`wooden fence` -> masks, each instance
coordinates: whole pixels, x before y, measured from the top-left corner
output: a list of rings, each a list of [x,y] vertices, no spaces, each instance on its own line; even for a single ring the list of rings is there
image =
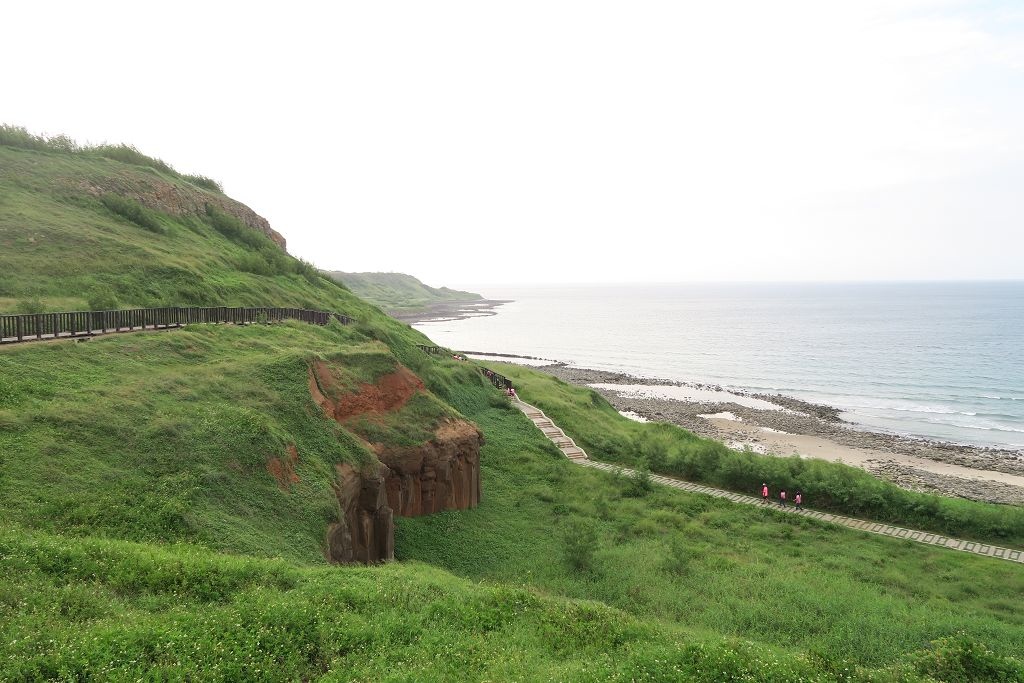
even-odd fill
[[[295,308],[265,307],[168,307],[160,308],[8,315],[0,315],[0,344],[39,340],[93,336],[107,333],[172,328],[190,324],[236,324],[280,322],[286,320],[295,320],[324,326],[333,318],[346,325],[353,321],[348,316],[336,313]]]
[[[511,380],[503,376],[484,367],[481,367],[481,373],[490,380],[495,387],[505,390],[506,389],[512,388],[513,384]]]
[[[432,346],[420,344],[415,345],[426,353],[436,355],[451,355],[451,351],[443,347],[437,346]]]

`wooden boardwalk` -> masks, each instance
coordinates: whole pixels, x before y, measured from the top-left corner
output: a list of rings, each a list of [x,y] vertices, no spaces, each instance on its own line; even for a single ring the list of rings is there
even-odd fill
[[[808,509],[796,510],[793,506],[782,507],[773,502],[766,505],[779,512],[804,516],[862,531],[1024,564],[1024,551],[979,542],[947,537],[939,534],[893,526],[884,523],[847,517]],[[581,465],[610,472],[619,472],[627,476],[635,476],[635,470],[606,463],[594,461],[540,409],[517,399],[515,404],[559,449],[570,460]],[[650,477],[653,482],[685,491],[726,499],[736,503],[763,507],[767,504],[759,498],[652,473]]]
[[[353,320],[345,314],[296,308],[268,307],[165,307],[160,308],[95,311],[60,312],[33,314],[0,315],[0,344],[7,344],[77,338],[84,339],[106,334],[176,328],[191,324],[241,324],[278,322],[293,320],[324,326],[334,319],[343,324],[350,324]]]

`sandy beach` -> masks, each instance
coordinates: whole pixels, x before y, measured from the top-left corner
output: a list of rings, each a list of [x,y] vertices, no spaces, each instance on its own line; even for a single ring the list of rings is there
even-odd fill
[[[669,422],[740,449],[746,448],[769,455],[820,458],[859,467],[904,488],[990,502],[1024,505],[1024,452],[931,441],[859,429],[841,419],[837,409],[786,396],[732,393],[716,386],[635,377],[618,373],[572,367],[558,363],[536,368],[571,383],[596,389],[621,411],[634,419]]]

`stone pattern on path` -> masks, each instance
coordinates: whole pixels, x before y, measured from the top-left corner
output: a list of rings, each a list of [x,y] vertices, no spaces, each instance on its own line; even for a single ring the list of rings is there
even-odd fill
[[[826,513],[809,509],[797,510],[792,506],[783,508],[773,503],[768,503],[775,511],[804,516],[858,530],[1019,563],[1024,564],[1024,551],[943,536],[939,534],[893,526],[887,524]],[[617,472],[630,477],[635,474],[635,470],[606,463],[594,461],[540,409],[517,398],[514,403],[570,460],[580,465],[611,472]],[[759,498],[651,473],[650,477],[653,482],[686,491],[727,499],[736,503],[759,506],[767,505]]]

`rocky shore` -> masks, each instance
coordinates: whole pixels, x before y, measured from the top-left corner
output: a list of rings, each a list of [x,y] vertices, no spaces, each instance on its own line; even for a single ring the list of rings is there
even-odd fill
[[[859,429],[842,419],[838,408],[808,402],[790,396],[736,392],[713,385],[637,377],[619,373],[573,367],[560,363],[537,368],[576,385],[623,385],[623,389],[596,388],[620,411],[633,413],[646,419],[676,424],[701,435],[723,441],[736,448],[747,448],[768,454],[822,457],[858,466],[908,489],[929,491],[976,500],[1012,504],[1024,504],[1024,452],[985,448],[920,439]],[[641,394],[624,385],[652,387],[686,387],[708,391],[729,391],[732,395],[768,401],[781,409],[758,409],[727,400],[710,402],[672,399]]]
[[[396,309],[387,311],[388,315],[396,319],[409,324],[434,321],[460,320],[471,317],[497,315],[497,307],[510,302],[509,300],[474,299],[467,301],[444,301],[431,304],[425,307],[413,309]]]

